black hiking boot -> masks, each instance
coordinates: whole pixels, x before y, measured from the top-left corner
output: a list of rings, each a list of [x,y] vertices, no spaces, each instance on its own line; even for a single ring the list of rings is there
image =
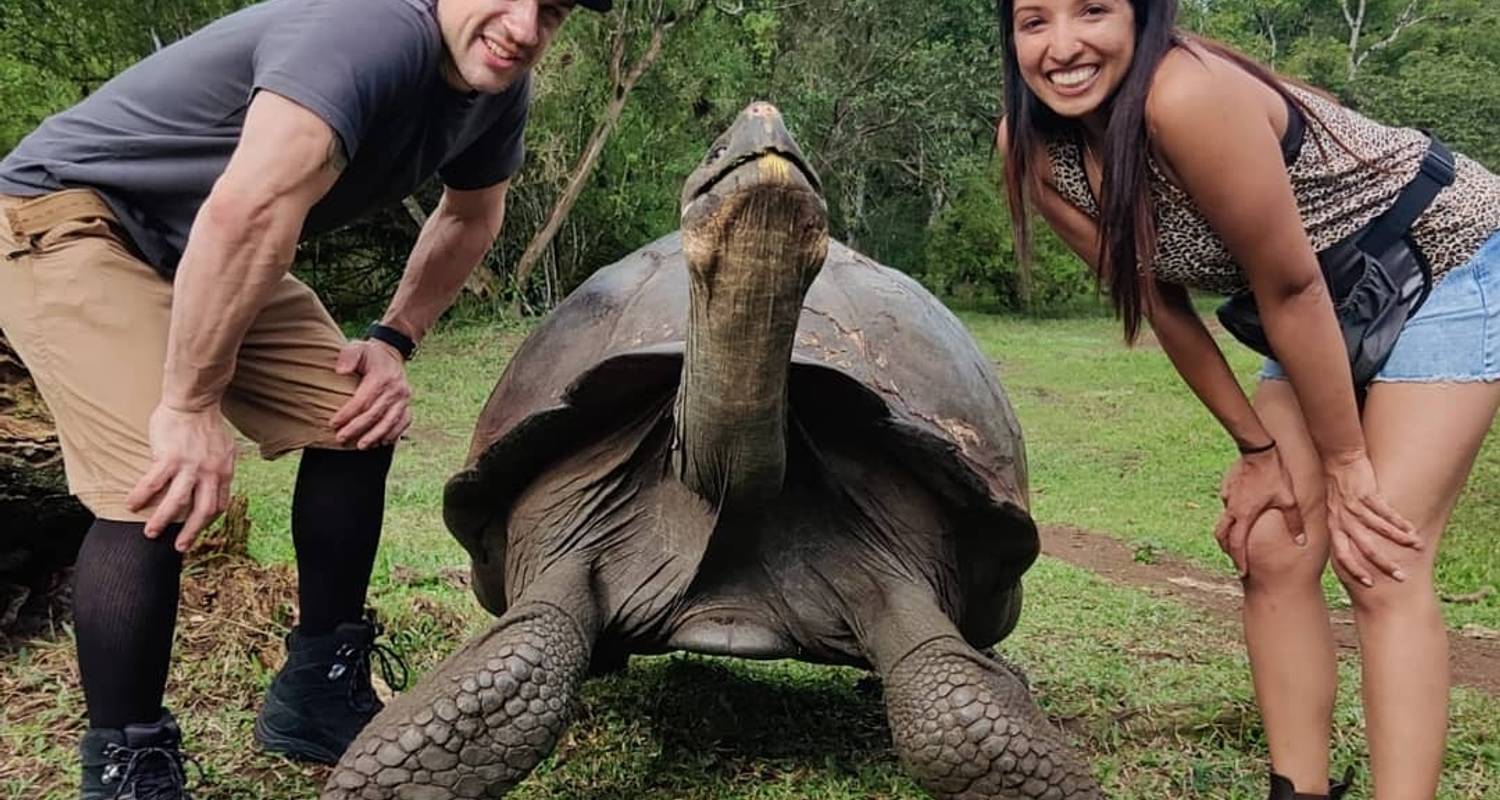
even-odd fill
[[[1293,783],[1285,777],[1275,773],[1271,773],[1271,781],[1270,800],[1333,800],[1339,800],[1348,792],[1353,780],[1354,771],[1351,766],[1345,773],[1343,780],[1338,782],[1330,781],[1328,795],[1297,793]]]
[[[371,660],[378,657],[385,682],[394,689],[406,688],[406,666],[392,650],[374,642],[382,630],[372,617],[362,622],[340,624],[332,633],[316,636],[305,635],[297,628],[287,634],[287,661],[271,684],[254,727],[254,737],[264,750],[307,761],[334,764],[359,732],[383,707],[371,684]]]
[[[91,728],[85,734],[80,745],[82,768],[81,800],[191,800],[186,784],[185,763],[195,763],[181,752],[181,731],[170,713],[164,710],[156,723],[127,725],[122,729]]]

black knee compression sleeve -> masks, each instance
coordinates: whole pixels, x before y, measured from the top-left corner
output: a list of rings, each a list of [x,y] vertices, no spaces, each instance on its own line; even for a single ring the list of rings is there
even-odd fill
[[[302,455],[292,507],[292,529],[299,575],[300,626],[310,635],[328,632],[341,623],[359,620],[363,612],[366,592],[380,536],[385,497],[385,481],[395,447],[384,447],[365,451],[343,451],[308,449]]]
[[[128,724],[155,722],[160,716],[163,692],[168,672],[177,609],[182,556],[172,547],[180,526],[171,526],[155,540],[144,537],[144,524],[97,520],[87,533],[78,556],[75,576],[74,613],[79,662],[90,724],[97,728],[120,728]]]

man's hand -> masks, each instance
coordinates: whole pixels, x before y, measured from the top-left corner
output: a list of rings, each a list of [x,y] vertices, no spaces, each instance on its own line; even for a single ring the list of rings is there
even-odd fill
[[[1214,534],[1222,550],[1230,556],[1240,577],[1247,578],[1249,570],[1248,546],[1250,532],[1261,515],[1272,510],[1281,511],[1289,532],[1298,546],[1306,544],[1305,530],[1290,476],[1274,448],[1265,452],[1241,457],[1230,468],[1221,484],[1221,496],[1225,509],[1215,528]]]
[[[357,442],[356,447],[361,450],[395,443],[413,422],[410,407],[411,390],[406,378],[404,360],[395,349],[379,341],[355,341],[345,346],[337,361],[336,370],[339,374],[355,374],[359,376],[359,383],[354,395],[329,421],[339,442],[345,445]]]
[[[148,435],[153,454],[153,464],[126,499],[129,509],[139,512],[156,502],[156,508],[146,523],[145,536],[156,539],[172,522],[185,517],[185,522],[173,545],[180,552],[186,552],[198,534],[227,507],[234,468],[234,444],[217,405],[199,411],[182,411],[160,404],[149,418]]]

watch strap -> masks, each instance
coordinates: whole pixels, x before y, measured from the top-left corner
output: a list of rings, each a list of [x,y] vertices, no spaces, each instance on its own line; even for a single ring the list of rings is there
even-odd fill
[[[363,338],[382,342],[397,350],[405,361],[410,361],[417,349],[416,342],[399,330],[382,324],[378,322],[373,322],[364,331]]]

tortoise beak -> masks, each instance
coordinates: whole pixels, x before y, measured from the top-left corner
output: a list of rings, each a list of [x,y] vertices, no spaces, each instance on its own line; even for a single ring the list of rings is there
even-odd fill
[[[782,114],[771,104],[758,101],[741,112],[732,126],[719,137],[698,167],[687,179],[682,196],[683,214],[699,198],[711,192],[743,166],[769,157],[777,160],[770,169],[774,172],[784,166],[788,168],[788,182],[806,182],[814,193],[821,194],[821,181],[786,128]]]

